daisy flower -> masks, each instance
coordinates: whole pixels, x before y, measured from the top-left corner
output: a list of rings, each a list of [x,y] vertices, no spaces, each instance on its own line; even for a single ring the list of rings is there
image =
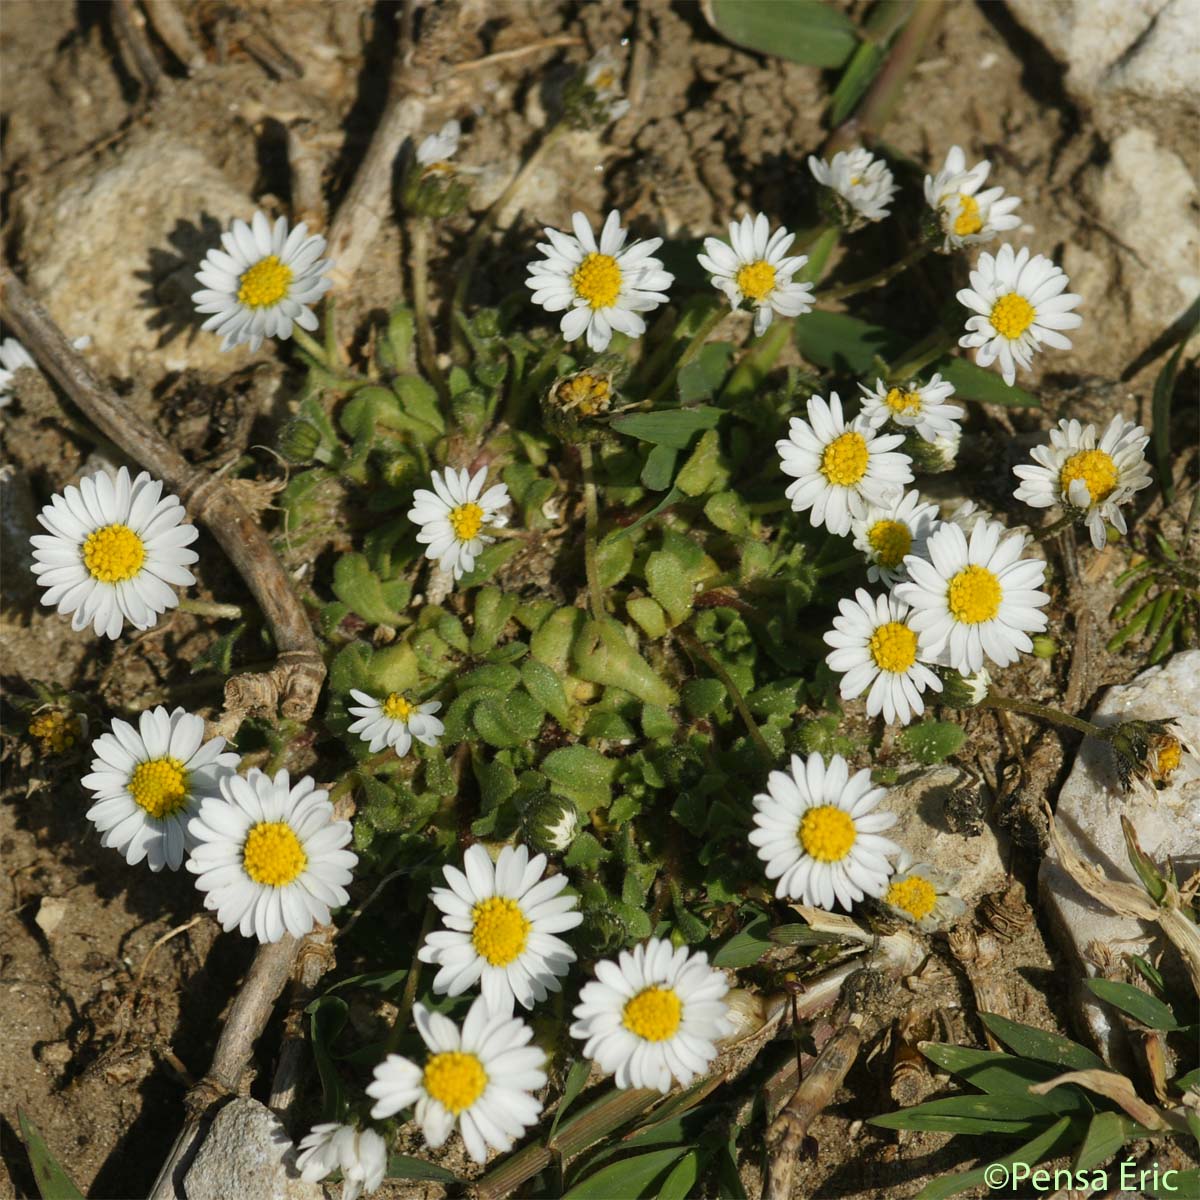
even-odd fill
[[[375,1068],[373,1080],[365,1090],[376,1101],[370,1116],[380,1120],[416,1103],[415,1116],[427,1144],[434,1149],[441,1147],[457,1124],[468,1153],[478,1164],[486,1161],[489,1146],[504,1153],[539,1119],[541,1104],[534,1094],[546,1084],[544,1051],[530,1044],[534,1032],[522,1019],[492,1012],[483,996],[474,1001],[460,1030],[451,1020],[416,1003],[413,1007],[414,1025],[430,1052],[422,1066],[393,1053]]]
[[[334,1171],[339,1169],[342,1174],[341,1200],[357,1200],[364,1192],[370,1194],[381,1185],[386,1174],[388,1158],[387,1145],[383,1137],[375,1131],[331,1122],[316,1125],[300,1143],[296,1163],[302,1179],[310,1183],[318,1182]]]
[[[960,347],[976,349],[976,362],[984,368],[999,358],[1002,377],[1011,386],[1015,381],[1018,366],[1029,370],[1034,353],[1045,344],[1058,349],[1071,349],[1072,342],[1060,331],[1079,327],[1083,319],[1071,310],[1081,303],[1081,296],[1064,292],[1070,280],[1062,270],[1041,254],[1031,257],[1027,247],[1015,252],[1009,244],[1002,245],[995,256],[981,252],[976,269],[970,273],[970,288],[958,291],[957,300],[974,313],[966,322],[967,333],[959,340]]]
[[[117,639],[126,621],[139,631],[153,627],[162,613],[177,606],[178,598],[172,587],[192,585],[196,580],[187,567],[198,560],[197,553],[187,548],[199,534],[193,525],[184,523],[185,510],[175,495],[162,496],[163,484],[142,471],[131,481],[128,469],[122,466],[115,477],[103,472],[83,478],[77,486],[68,486],[40,511],[38,521],[48,533],[31,536],[34,564],[31,568],[44,592],[41,604],[55,606],[60,615],[72,614],[72,629],[78,632],[90,624],[97,635]]]
[[[952,146],[941,170],[934,176],[926,175],[924,182],[925,200],[936,215],[944,238],[943,251],[948,252],[968,244],[986,242],[994,239],[998,233],[1020,226],[1020,218],[1012,213],[1022,201],[1016,196],[1004,197],[1004,188],[996,187],[980,191],[990,172],[990,163],[984,160],[967,170],[964,151],[958,146]]]
[[[771,234],[767,217],[760,212],[755,219],[745,215],[740,222],[730,222],[728,243],[711,236],[704,240],[704,253],[698,255],[699,264],[711,274],[711,283],[726,295],[732,307],[736,308],[745,298],[755,310],[754,333],[760,337],[770,325],[776,312],[783,317],[795,317],[812,309],[813,289],[810,283],[792,281],[792,276],[809,261],[805,255],[786,257],[795,235],[781,227]]]
[[[935,504],[924,502],[918,492],[909,490],[902,493],[897,500],[888,505],[869,504],[864,516],[853,521],[851,527],[855,547],[865,555],[868,563],[867,577],[870,582],[880,581],[889,587],[906,576],[903,560],[910,553],[923,555],[927,538],[936,526],[938,510]]]
[[[433,888],[432,901],[444,915],[445,929],[430,933],[418,954],[420,960],[441,967],[433,983],[434,992],[459,995],[480,981],[482,995],[494,1013],[512,1014],[515,1000],[528,1009],[552,991],[560,991],[559,977],[564,976],[577,956],[567,943],[555,935],[577,927],[582,921],[575,895],[561,896],[568,881],[564,874],[543,878],[548,859],[541,853],[531,859],[525,846],[504,846],[494,866],[485,848],[476,843],[464,855],[465,872],[448,865],[443,868],[449,888]]]
[[[901,853],[899,847],[880,833],[896,824],[896,814],[874,811],[887,792],[884,788],[872,787],[869,770],[860,770],[851,778],[845,759],[835,753],[827,766],[818,752],[805,759],[792,755],[789,772],[774,771],[768,776],[767,792],[754,796],[755,828],[748,836],[766,865],[767,879],[779,879],[775,895],[831,911],[837,901],[848,911],[867,895],[878,898],[885,892],[892,865],[888,859]]]
[[[349,706],[349,713],[358,718],[349,728],[347,732],[359,734],[360,739],[369,743],[368,750],[375,753],[390,745],[401,759],[408,754],[414,739],[433,748],[444,731],[443,723],[433,715],[442,708],[440,702],[432,701],[417,705],[411,702],[402,693],[390,693],[382,701],[356,689],[351,689],[351,695],[359,704]]]
[[[459,121],[453,119],[446,122],[436,134],[432,134],[423,139],[416,151],[416,162],[423,168],[444,166],[458,151],[461,135],[461,126]]]
[[[837,152],[829,163],[810,154],[808,162],[812,173],[819,183],[830,189],[847,204],[854,214],[863,221],[876,222],[885,218],[889,211],[888,207],[896,190],[892,174],[884,161],[876,158],[866,148],[859,148]]]
[[[860,383],[862,395],[862,414],[874,429],[878,429],[888,421],[902,428],[914,428],[922,439],[931,443],[941,436],[957,436],[964,411],[960,406],[945,403],[954,392],[954,386],[936,373],[925,385],[913,380],[903,387],[889,387],[883,380],[877,379],[874,390]]]
[[[936,674],[917,660],[918,638],[907,622],[908,606],[891,596],[872,597],[861,587],[853,599],[843,598],[839,603],[839,616],[834,618],[834,629],[824,635],[825,642],[835,649],[825,659],[831,669],[841,674],[841,697],[853,699],[869,689],[866,707],[869,716],[883,715],[886,722],[907,725],[913,717],[925,711],[921,693],[927,688],[940,692],[943,686]]]
[[[615,210],[609,213],[597,242],[582,211],[572,214],[574,237],[546,227],[544,231],[550,242],[537,244],[545,260],[531,263],[526,284],[533,292],[533,301],[549,312],[565,311],[560,323],[561,334],[569,342],[585,335],[589,348],[600,353],[608,347],[614,329],[635,339],[645,332],[645,322],[639,314],[650,311],[667,300],[666,292],[674,278],[651,253],[663,243],[659,237],[625,246],[627,231],[621,227],[619,214]]]
[[[203,800],[218,798],[220,780],[235,771],[240,760],[237,753],[224,752],[225,739],[219,736],[204,742],[205,720],[178,708],[171,712],[163,707],[141,713],[137,728],[119,719],[112,722],[112,730],[93,741],[92,773],[83,778],[82,785],[94,793],[95,802],[85,815],[103,835],[102,845],[118,849],[132,866],[147,858],[151,871],[177,870],[195,843],[187,828]]]
[[[191,295],[199,313],[210,315],[201,327],[223,335],[222,351],[246,342],[256,352],[266,337],[290,338],[293,324],[311,332],[318,327],[318,319],[308,305],[316,302],[332,285],[328,275],[333,263],[321,258],[327,245],[323,236],[307,236],[307,226],[301,222],[289,235],[287,218],[281,216],[272,224],[264,213],[257,210],[250,225],[239,219],[221,237],[224,250],[210,249],[195,278],[204,288]]]
[[[11,401],[12,384],[17,373],[23,369],[36,369],[36,363],[20,341],[12,336],[0,341],[0,408],[6,407]]]
[[[508,524],[508,516],[498,511],[511,503],[507,487],[501,482],[483,492],[488,471],[482,466],[473,477],[464,469],[447,468],[444,472],[432,471],[431,478],[434,492],[419,488],[414,495],[414,504],[406,516],[421,527],[416,540],[426,546],[425,557],[436,561],[443,570],[452,571],[456,581],[471,570],[484,547],[496,540],[483,531],[489,528],[502,528]]]
[[[921,656],[968,675],[981,669],[986,656],[1002,668],[1016,661],[1020,653],[1033,650],[1029,632],[1041,632],[1047,627],[1047,616],[1038,610],[1049,602],[1049,596],[1041,590],[1046,565],[1042,560],[1021,558],[1028,539],[1020,533],[1007,534],[1000,522],[981,518],[974,523],[969,540],[960,526],[944,521],[928,539],[925,559],[910,554],[904,561],[910,579],[895,586],[895,596],[913,608],[908,625],[918,632]]]
[[[909,851],[903,851],[897,864],[896,873],[880,900],[893,914],[918,926],[922,931],[931,932],[951,923],[965,911],[965,903],[950,891],[957,884],[957,876],[944,874],[924,863],[915,863]]]
[[[237,927],[244,936],[256,936],[261,943],[277,942],[286,932],[297,938],[330,921],[330,908],[345,904],[357,856],[345,848],[353,835],[350,822],[333,818],[333,805],[308,775],[292,785],[287,769],[272,777],[253,767],[245,777],[230,775],[220,779],[220,798],[202,800],[199,813],[188,826],[195,843],[186,868],[197,875],[196,887],[205,894],[204,907],[215,911],[225,932]]]
[[[1114,416],[1098,443],[1095,425],[1082,426],[1077,420],[1060,420],[1057,428],[1050,431],[1050,445],[1035,447],[1030,454],[1035,465],[1019,465],[1013,470],[1021,482],[1013,495],[1031,506],[1041,508],[1060,503],[1076,511],[1088,527],[1095,549],[1102,549],[1106,542],[1106,521],[1114,525],[1122,534],[1128,531],[1120,506],[1153,481],[1143,452],[1150,438],[1141,426],[1118,415]]]
[[[850,531],[852,519],[866,516],[869,504],[888,505],[902,490],[902,485],[912,481],[911,460],[894,449],[904,441],[902,434],[878,435],[861,416],[848,425],[844,420],[839,395],[832,393],[828,402],[814,394],[807,404],[808,420],[791,417],[788,438],[776,442],[784,473],[797,478],[784,492],[796,513],[809,509],[813,526],[825,525],[831,533],[844,536]]]
[[[583,987],[570,1030],[571,1036],[585,1041],[583,1054],[597,1063],[605,1073],[614,1075],[617,1088],[645,1088],[668,1092],[674,1080],[685,1086],[705,1072],[717,1054],[716,1042],[734,1031],[725,996],[730,987],[724,974],[710,967],[705,952],[693,953],[685,947],[674,948],[669,941],[652,938],[631,951],[622,951],[615,962],[608,959],[595,964],[596,979]]]

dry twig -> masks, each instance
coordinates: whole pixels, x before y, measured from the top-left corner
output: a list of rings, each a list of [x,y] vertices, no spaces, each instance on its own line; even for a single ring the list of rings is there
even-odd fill
[[[233,676],[225,686],[225,707],[237,719],[253,710],[273,711],[278,703],[285,718],[305,722],[314,712],[326,669],[308,618],[265,534],[222,479],[187,462],[159,433],[140,419],[95,377],[84,358],[73,349],[44,308],[7,266],[0,267],[0,312],[34,356],[94,425],[132,458],[178,494],[192,516],[207,526],[252,592],[275,639],[279,659],[268,673]]]
[[[119,42],[128,52],[133,61],[136,71],[148,93],[152,96],[161,89],[165,76],[157,61],[145,31],[145,19],[142,13],[135,8],[134,0],[117,0],[109,6],[114,32]]]

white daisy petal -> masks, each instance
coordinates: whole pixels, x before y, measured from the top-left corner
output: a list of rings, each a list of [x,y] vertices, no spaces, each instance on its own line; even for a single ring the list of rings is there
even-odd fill
[[[943,235],[942,251],[949,252],[967,245],[992,241],[999,233],[1018,227],[1022,220],[1012,212],[1021,202],[1016,196],[1004,197],[1003,188],[995,187],[980,192],[990,170],[990,163],[984,161],[967,170],[965,166],[965,155],[961,147],[952,146],[942,168],[935,176],[925,176],[924,189],[926,202],[936,216]]]
[[[407,514],[409,519],[420,527],[416,540],[427,546],[425,557],[437,561],[442,569],[452,573],[456,581],[473,568],[475,559],[485,545],[494,540],[486,534],[487,529],[505,527],[508,517],[500,511],[510,503],[506,484],[497,484],[483,491],[487,468],[480,470],[472,481],[464,470],[460,475],[450,468],[443,472],[433,471],[431,479],[434,492],[419,488],[414,495],[414,504]]]
[[[810,156],[808,160],[813,176],[836,195],[846,210],[847,223],[852,227],[857,224],[880,221],[888,215],[890,203],[897,189],[891,172],[884,161],[876,158],[866,148],[859,148],[837,152],[829,162]]]

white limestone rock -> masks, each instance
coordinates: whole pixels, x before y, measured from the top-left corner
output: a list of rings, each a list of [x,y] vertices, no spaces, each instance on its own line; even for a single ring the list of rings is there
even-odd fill
[[[319,1184],[303,1181],[295,1167],[295,1149],[278,1118],[266,1106],[251,1098],[243,1097],[232,1100],[219,1111],[184,1179],[184,1190],[187,1200],[231,1200],[236,1197],[258,1200],[324,1200]]]
[[[1152,796],[1146,789],[1122,792],[1108,746],[1090,737],[1084,741],[1059,796],[1056,819],[1060,836],[1081,858],[1111,878],[1140,886],[1129,863],[1120,821],[1122,814],[1131,821],[1144,851],[1161,865],[1172,856],[1180,883],[1200,866],[1200,765],[1186,756],[1170,787]],[[1038,880],[1042,907],[1071,965],[1076,1013],[1106,1058],[1118,1064],[1125,1059],[1120,1030],[1107,1010],[1077,984],[1082,977],[1098,973],[1086,950],[1096,940],[1115,954],[1145,954],[1151,943],[1163,944],[1153,925],[1114,915],[1080,889],[1061,867],[1052,848],[1043,862]],[[1148,669],[1127,685],[1110,687],[1091,719],[1103,727],[1128,719],[1174,718],[1187,743],[1200,745],[1200,650],[1177,653],[1162,666]]]

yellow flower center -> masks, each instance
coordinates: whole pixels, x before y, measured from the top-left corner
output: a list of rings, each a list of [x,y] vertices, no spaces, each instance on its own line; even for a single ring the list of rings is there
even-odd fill
[[[472,915],[473,919],[472,942],[477,953],[493,966],[506,966],[520,956],[526,945],[532,926],[514,899],[491,897],[473,906]]]
[[[254,882],[275,887],[284,886],[293,882],[307,867],[307,856],[295,832],[284,822],[263,822],[256,825],[249,831],[243,849],[243,867]]]
[[[571,281],[576,295],[585,301],[594,310],[613,306],[618,298],[622,281],[621,268],[614,257],[593,252],[588,254],[572,274]]]
[[[181,761],[172,757],[162,757],[143,762],[137,765],[131,775],[127,787],[132,798],[149,816],[159,819],[173,815],[185,806],[188,789],[188,776]]]
[[[255,309],[271,307],[286,297],[293,278],[291,269],[280,261],[276,255],[269,255],[241,274],[238,295],[239,302],[247,307]]]
[[[917,638],[916,634],[901,622],[891,622],[878,627],[870,639],[869,646],[872,657],[879,668],[884,671],[896,673],[906,672],[916,660]]]
[[[835,862],[844,859],[856,841],[856,830],[853,820],[848,813],[835,805],[823,805],[810,808],[803,814],[797,834],[798,840],[805,853],[820,862]]]
[[[457,539],[461,541],[469,541],[478,535],[483,525],[484,519],[484,512],[480,505],[473,502],[467,502],[452,509],[448,516],[449,522]]]
[[[637,1036],[647,1041],[660,1042],[672,1038],[680,1027],[682,1016],[682,1004],[674,989],[662,987],[649,987],[638,993],[624,1005],[622,1020],[624,1027]]]
[[[424,1087],[429,1096],[438,1101],[455,1116],[470,1108],[481,1096],[487,1085],[488,1077],[476,1054],[457,1051],[438,1053],[427,1060],[423,1075]]]
[[[992,620],[998,613],[1002,597],[1002,591],[999,581],[991,571],[978,565],[971,565],[956,574],[950,581],[947,596],[948,609],[957,621],[967,624],[976,624]]]
[[[1110,495],[1119,482],[1119,475],[1115,462],[1108,453],[1097,449],[1079,451],[1066,460],[1060,472],[1060,487],[1064,496],[1068,495],[1071,484],[1078,479],[1083,480],[1088,490],[1092,503],[1099,503]]]
[[[616,84],[616,79],[615,72],[611,69],[605,69],[598,72],[591,82],[591,86],[598,91],[605,91],[613,88]]]
[[[909,878],[891,884],[884,896],[885,903],[908,914],[915,921],[920,921],[935,910],[937,899],[936,889],[930,882],[919,876],[910,876]]]
[[[868,541],[878,562],[885,567],[892,569],[898,567],[912,548],[912,533],[905,523],[897,520],[886,519],[875,522],[868,531]]]
[[[979,232],[983,225],[979,212],[979,204],[973,195],[960,194],[958,198],[960,207],[959,214],[953,224],[953,232],[960,237],[966,237]]]
[[[75,714],[51,709],[36,716],[29,723],[28,730],[31,738],[40,740],[42,754],[60,754],[74,746],[80,734],[80,723]]]
[[[998,334],[1009,340],[1016,340],[1030,327],[1036,316],[1036,309],[1022,296],[1014,292],[1000,297],[993,306],[990,315],[990,322]]]
[[[922,399],[919,393],[914,391],[904,391],[898,388],[891,388],[885,398],[885,403],[892,412],[900,415],[920,413],[922,405]]]
[[[381,706],[382,714],[390,719],[407,722],[416,711],[416,706],[411,703],[401,693],[390,693]]]
[[[582,372],[560,384],[554,397],[563,409],[577,409],[583,416],[593,416],[609,408],[612,397],[612,389],[610,381],[605,375]]]
[[[851,486],[858,483],[866,474],[869,462],[867,443],[860,433],[848,430],[826,446],[823,452],[820,469],[830,483],[837,486]]]
[[[762,259],[739,268],[734,281],[745,296],[752,300],[760,302],[774,290],[776,281],[776,268]]]
[[[1164,735],[1152,749],[1151,758],[1151,778],[1156,783],[1168,784],[1171,775],[1179,768],[1182,758],[1182,745],[1178,739],[1170,735]]]
[[[104,583],[116,583],[128,581],[139,573],[145,558],[145,546],[139,535],[123,524],[114,523],[95,530],[85,540],[82,550],[84,564],[93,578]]]

